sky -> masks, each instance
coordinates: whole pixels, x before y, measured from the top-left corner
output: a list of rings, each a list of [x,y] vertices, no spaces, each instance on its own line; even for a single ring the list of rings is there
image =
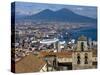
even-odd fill
[[[69,5],[53,4],[49,4],[37,3],[23,2],[16,2],[15,6],[16,8],[16,10],[15,10],[17,14],[22,15],[33,15],[37,13],[38,13],[43,10],[48,9],[55,11],[59,10],[60,9],[65,8],[70,10],[74,12],[75,13],[79,14],[80,15],[87,16],[92,18],[96,18],[97,16],[97,7],[91,6],[83,6]]]

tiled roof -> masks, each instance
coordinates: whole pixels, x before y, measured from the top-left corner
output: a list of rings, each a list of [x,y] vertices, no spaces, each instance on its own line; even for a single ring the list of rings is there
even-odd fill
[[[48,55],[55,55],[55,53],[53,52],[42,51],[39,53],[39,57],[44,57]]]
[[[46,64],[42,59],[38,58],[32,54],[30,54],[26,56],[19,61],[15,63],[15,72],[18,73],[32,72],[36,72],[40,71],[41,68]]]
[[[72,52],[70,51],[58,52],[53,52],[41,51],[39,55],[39,57],[44,57],[48,55],[55,55],[57,57],[61,57],[72,58]]]
[[[63,58],[72,58],[72,52],[68,51],[70,52],[59,52],[55,55],[58,57]]]

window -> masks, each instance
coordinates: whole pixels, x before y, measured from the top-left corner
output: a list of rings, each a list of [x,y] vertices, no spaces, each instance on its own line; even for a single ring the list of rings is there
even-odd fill
[[[56,58],[54,58],[53,62],[53,66],[56,66]]]
[[[84,56],[85,62],[83,63],[88,64],[88,55],[89,54],[85,53],[85,58]]]
[[[77,54],[77,64],[80,64],[80,54]]]

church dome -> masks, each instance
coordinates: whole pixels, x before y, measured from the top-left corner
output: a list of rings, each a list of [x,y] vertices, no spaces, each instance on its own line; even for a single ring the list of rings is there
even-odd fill
[[[87,37],[86,37],[83,35],[81,35],[78,39],[78,41],[87,41]]]

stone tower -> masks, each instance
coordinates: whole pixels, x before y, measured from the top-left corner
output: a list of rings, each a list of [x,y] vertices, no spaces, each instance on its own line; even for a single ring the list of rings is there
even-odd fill
[[[92,51],[89,51],[88,49],[87,38],[86,37],[82,35],[82,36],[79,37],[77,41],[77,47],[73,54],[73,58],[72,61],[73,59],[72,66],[73,64],[73,69],[87,69],[92,67]]]
[[[82,36],[79,37],[77,43],[77,47],[76,51],[87,51],[88,50],[87,39],[86,37],[82,35]]]

